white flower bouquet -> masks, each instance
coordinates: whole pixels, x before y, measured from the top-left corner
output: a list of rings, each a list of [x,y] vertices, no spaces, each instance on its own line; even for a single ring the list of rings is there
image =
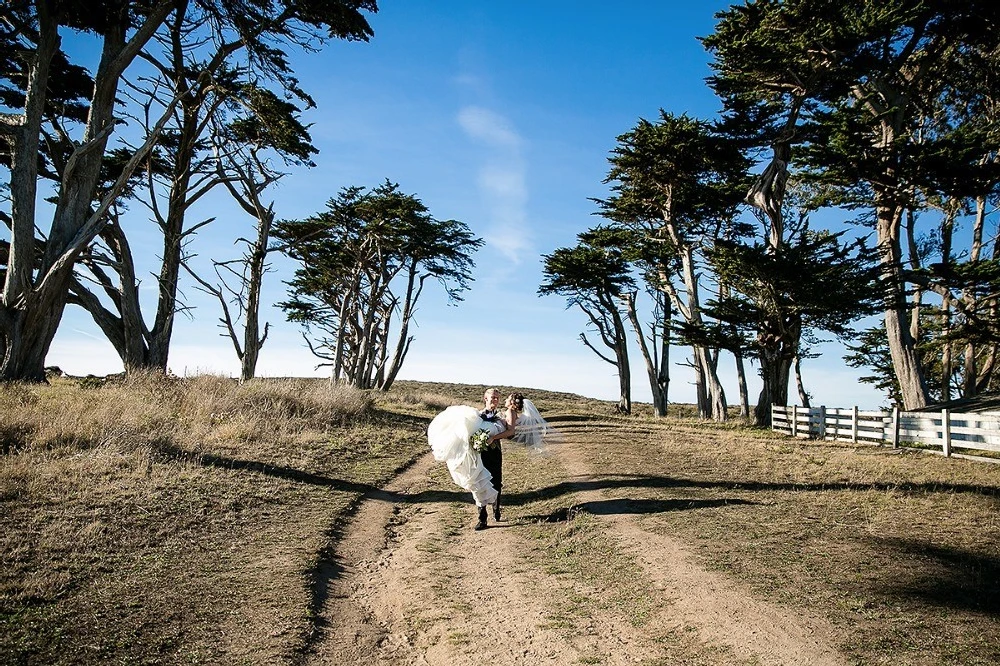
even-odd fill
[[[480,452],[490,448],[491,444],[489,440],[490,434],[488,430],[480,429],[470,435],[470,445],[473,451]]]

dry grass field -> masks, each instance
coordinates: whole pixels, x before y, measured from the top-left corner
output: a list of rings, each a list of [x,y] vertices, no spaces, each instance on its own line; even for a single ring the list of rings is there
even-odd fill
[[[172,379],[142,377],[103,384],[62,378],[47,386],[0,387],[0,664],[304,664],[330,634],[328,584],[342,575],[335,552],[360,504],[426,454],[425,428],[431,417],[449,403],[477,404],[484,386],[399,382],[387,396],[361,393],[316,380],[259,380],[242,385],[223,378]],[[685,417],[613,416],[612,404],[565,394],[525,389],[572,443],[593,476],[582,485],[555,455],[549,465],[514,455],[507,460],[510,536],[547,575],[587,585],[587,595],[556,586],[542,623],[546,631],[575,630],[579,622],[613,621],[640,633],[663,608],[663,600],[639,565],[643,553],[618,549],[599,518],[611,514],[633,516],[652,544],[661,536],[683,543],[699,565],[787,612],[822,617],[847,664],[995,664],[1000,654],[1000,466],[827,442],[798,441],[737,425],[716,426]],[[753,663],[682,627],[657,638],[662,654],[644,653],[641,663]],[[445,536],[470,533],[468,507],[459,500],[445,517]],[[620,663],[596,642],[593,651],[571,663]],[[436,467],[430,482],[447,485],[446,472]]]

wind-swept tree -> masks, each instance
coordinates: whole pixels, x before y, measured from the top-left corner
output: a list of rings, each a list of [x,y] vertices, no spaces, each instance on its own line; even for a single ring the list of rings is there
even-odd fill
[[[10,241],[0,305],[0,380],[44,380],[44,361],[65,309],[74,266],[79,255],[105,226],[107,209],[116,200],[128,179],[150,150],[162,125],[156,124],[149,141],[138,147],[114,184],[95,202],[106,147],[117,122],[114,114],[119,82],[124,72],[176,7],[172,0],[139,3],[103,2],[84,4],[42,1],[10,3],[3,14],[5,50],[19,57],[5,59],[0,74],[7,88],[24,92],[14,112],[0,115],[0,137],[10,164]],[[64,142],[79,115],[63,116],[51,101],[61,93],[56,77],[59,64],[67,61],[60,49],[59,28],[69,28],[92,35],[100,45],[101,56],[87,100],[73,100],[87,107],[86,117],[75,126],[81,131],[73,141]],[[55,193],[51,222],[45,225],[38,214],[39,178],[44,167],[41,143],[47,122],[53,121],[53,136],[71,149],[65,156]],[[36,228],[48,230],[39,238]],[[171,110],[178,100],[174,99],[167,103]]]
[[[751,243],[717,241],[707,253],[719,280],[729,287],[727,296],[709,303],[707,308],[714,318],[724,324],[714,331],[720,347],[740,349],[759,362],[763,387],[754,412],[755,423],[769,425],[771,405],[788,405],[789,372],[806,351],[801,344],[806,332],[826,332],[845,339],[853,335],[852,322],[873,312],[878,300],[871,252],[860,242],[844,242],[841,234],[811,231],[803,224],[795,225],[776,252],[765,242]]]
[[[587,338],[586,333],[580,333],[581,342],[600,358],[614,367],[619,378],[620,397],[617,408],[620,413],[631,414],[631,380],[627,342],[627,331],[620,308],[628,302],[634,303],[635,287],[628,263],[619,244],[607,242],[606,229],[598,228],[578,235],[578,244],[570,248],[560,248],[543,257],[545,279],[537,292],[542,295],[558,294],[566,298],[568,307],[577,307],[585,314],[591,328],[597,335],[602,345],[611,351],[611,356],[606,355]]]
[[[657,248],[646,252],[655,286],[667,296],[687,329],[697,330],[705,326],[702,303],[701,251],[707,242],[725,233],[739,233],[739,225],[734,219],[745,189],[747,162],[736,143],[714,132],[708,123],[682,115],[678,116],[663,112],[656,123],[643,119],[630,131],[618,137],[618,144],[609,158],[611,166],[606,182],[612,183],[612,197],[598,201],[603,216],[633,231],[643,246]],[[718,353],[696,341],[692,344],[700,416],[722,421],[727,418],[725,394],[717,373]]]
[[[225,113],[235,122],[272,124],[270,151],[301,162],[302,142],[309,139],[291,135],[304,130],[292,114],[299,110],[283,96],[310,107],[314,102],[299,88],[284,51],[292,45],[312,50],[325,33],[350,40],[368,40],[372,31],[358,9],[374,9],[374,3],[331,2],[317,11],[299,1],[287,1],[244,8],[183,1],[140,56],[151,70],[126,79],[124,95],[131,99],[135,125],[151,135],[151,118],[172,99],[179,99],[160,132],[153,157],[144,164],[144,191],[136,193],[162,238],[155,313],[150,323],[145,321],[136,277],[135,258],[117,241],[88,254],[86,265],[91,271],[74,284],[74,295],[102,328],[126,332],[111,336],[127,370],[142,368],[166,371],[175,318],[184,307],[178,298],[181,270],[194,235],[213,219],[190,220],[196,205],[212,188],[241,178],[229,159],[240,146],[231,144],[219,154],[220,137],[215,132],[229,132],[217,119]],[[118,294],[109,300],[84,293],[90,280],[97,283],[105,294]],[[244,361],[255,361],[253,342],[247,355],[245,341],[238,351]],[[114,272],[110,276],[100,265],[105,254],[113,258],[103,265]],[[250,157],[245,154],[244,170],[255,168]],[[219,159],[227,159],[229,166],[220,170]],[[254,203],[236,200],[244,210]],[[267,84],[281,91],[280,96],[267,89]],[[246,137],[229,136],[230,140],[242,142]],[[233,112],[245,117],[232,119]]]
[[[268,336],[269,323],[264,322],[264,331],[260,330],[260,303],[264,277],[269,268],[267,255],[278,248],[269,243],[275,219],[274,202],[265,201],[264,192],[286,174],[278,169],[270,158],[276,155],[287,165],[314,166],[310,157],[316,152],[307,129],[300,121],[298,108],[268,90],[251,85],[228,104],[237,111],[235,117],[215,118],[212,134],[218,177],[238,205],[253,221],[254,233],[235,241],[245,248],[241,258],[229,260],[213,260],[217,281],[212,283],[192,272],[192,276],[209,293],[216,297],[222,310],[220,325],[231,342],[241,363],[241,380],[254,378],[260,351]]]
[[[275,227],[275,237],[282,242],[282,251],[300,264],[289,284],[290,299],[280,304],[289,320],[301,323],[309,349],[331,370],[332,379],[363,388],[389,389],[401,367],[414,338],[408,332],[427,279],[439,281],[451,302],[459,301],[472,280],[473,254],[483,244],[462,221],[435,219],[417,196],[401,193],[398,185],[387,181],[376,188],[346,187],[327,203],[327,210],[304,220],[279,222]]]
[[[825,0],[759,0],[723,12],[715,34],[705,42],[718,56],[713,85],[745,128],[761,117],[758,146],[775,143],[811,176],[837,189],[839,205],[870,211],[878,241],[887,341],[906,408],[926,406],[929,397],[913,330],[901,241],[905,215],[920,208],[920,191],[964,197],[979,196],[996,165],[982,158],[985,151],[995,150],[997,137],[989,127],[969,120],[967,100],[996,86],[993,67],[969,66],[992,60],[1000,42],[1000,9],[979,0],[906,0],[886,4],[860,0],[832,3]],[[795,124],[776,122],[781,113]],[[785,138],[790,139],[790,152],[783,149]]]

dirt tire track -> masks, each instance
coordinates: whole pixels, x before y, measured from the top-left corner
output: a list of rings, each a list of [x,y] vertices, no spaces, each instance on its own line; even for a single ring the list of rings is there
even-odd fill
[[[640,629],[607,612],[579,619],[572,631],[552,621],[550,600],[566,593],[589,594],[583,583],[548,574],[523,557],[525,541],[516,522],[495,524],[483,532],[472,531],[473,507],[451,501],[426,501],[428,491],[452,490],[430,473],[437,463],[428,454],[391,483],[379,497],[364,500],[335,549],[343,575],[331,582],[323,617],[326,629],[305,659],[307,664],[438,665],[603,664],[672,663],[664,645],[656,640],[666,633],[694,629],[700,644],[724,646],[716,663],[782,665],[840,666],[847,663],[829,644],[826,623],[755,599],[723,575],[703,569],[680,541],[644,530],[636,515],[597,515],[611,538],[638,561],[659,595],[658,612]],[[587,465],[583,439],[565,442],[545,464],[562,465],[571,484],[596,479]],[[581,489],[566,499],[578,505],[607,497],[606,491]],[[483,590],[489,581],[493,592]]]
[[[618,537],[623,547],[634,555],[656,587],[669,602],[668,614],[661,614],[654,622],[697,627],[702,641],[727,645],[737,657],[762,665],[831,666],[846,666],[847,660],[832,647],[828,638],[834,634],[826,621],[797,611],[793,612],[754,598],[730,579],[699,566],[690,551],[678,540],[642,528],[635,513],[599,516]],[[596,479],[584,461],[585,455],[577,444],[562,448],[562,459],[573,481],[579,483]],[[612,499],[606,491],[589,490],[578,493],[583,502]]]

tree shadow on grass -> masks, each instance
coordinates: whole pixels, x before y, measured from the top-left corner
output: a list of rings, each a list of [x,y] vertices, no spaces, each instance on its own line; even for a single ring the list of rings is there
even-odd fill
[[[771,492],[848,492],[891,491],[904,494],[955,493],[973,494],[988,497],[1000,497],[1000,488],[992,486],[980,486],[967,484],[913,483],[861,483],[845,482],[823,483],[788,483],[680,478],[654,475],[602,474],[564,481],[545,487],[521,493],[506,495],[509,504],[526,504],[542,499],[550,499],[575,492],[596,490],[659,489],[698,489],[748,493]]]
[[[523,505],[542,499],[549,499],[581,491],[627,489],[700,489],[739,492],[849,492],[890,491],[907,494],[948,493],[972,494],[988,497],[1000,497],[1000,487],[943,483],[861,483],[845,482],[823,483],[788,483],[680,478],[656,475],[600,474],[564,481],[548,486],[520,493],[505,494],[509,505]],[[451,501],[468,502],[470,495],[463,491],[428,490],[416,493],[391,492],[370,484],[335,478],[294,468],[181,449],[169,441],[160,440],[152,443],[154,451],[163,458],[223,469],[249,471],[290,481],[361,494],[368,498],[387,502],[416,503]],[[395,476],[413,464],[415,457],[389,474]]]
[[[876,583],[879,592],[889,597],[906,598],[936,607],[943,607],[986,614],[995,618],[1000,616],[1000,556],[977,553],[957,547],[934,545],[915,539],[893,538],[878,538],[875,545],[880,550],[898,553],[919,564],[921,569],[911,569],[906,572],[906,582],[896,581]]]
[[[595,515],[649,514],[722,507],[729,505],[753,505],[757,503],[744,500],[731,498],[711,499],[673,499],[663,500],[618,498],[620,499],[602,500],[584,502],[567,507],[562,507],[548,514],[539,514],[522,516],[520,521],[536,523],[546,523],[567,522],[580,513]]]
[[[151,443],[154,452],[162,459],[181,461],[202,466],[228,470],[248,471],[275,478],[361,495],[367,498],[383,501],[405,503],[458,501],[467,499],[470,494],[460,491],[445,491],[431,490],[413,494],[400,493],[386,490],[374,485],[331,477],[290,467],[228,457],[210,453],[193,452],[181,448],[168,441],[159,440]],[[404,463],[390,472],[389,477],[394,477],[412,465],[417,460],[415,458]]]

